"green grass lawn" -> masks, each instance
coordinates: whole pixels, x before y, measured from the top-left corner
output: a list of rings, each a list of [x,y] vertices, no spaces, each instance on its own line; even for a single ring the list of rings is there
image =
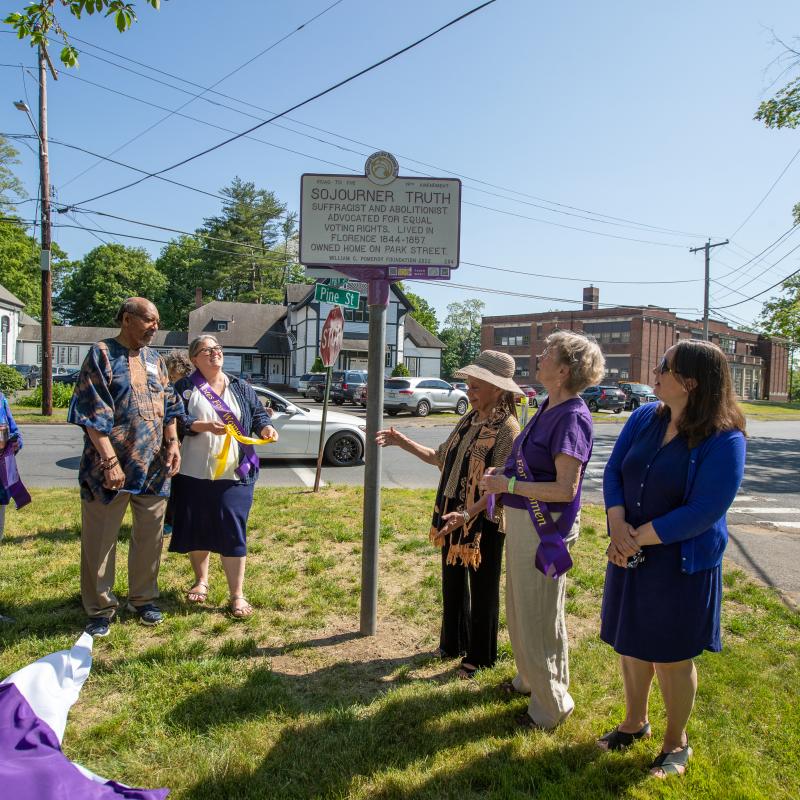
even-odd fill
[[[64,408],[54,408],[51,416],[43,416],[40,408],[34,408],[12,404],[11,409],[14,419],[17,424],[59,424],[66,423],[68,409]]]
[[[800,402],[782,403],[763,401],[752,401],[748,402],[741,402],[740,407],[745,415],[749,418],[761,420],[800,420]]]
[[[240,624],[225,616],[226,589],[217,563],[212,571],[210,603],[204,608],[187,607],[181,597],[192,581],[186,557],[164,553],[161,576],[162,600],[168,619],[157,629],[146,629],[127,617],[96,643],[94,668],[70,717],[65,738],[66,755],[102,775],[137,786],[170,786],[173,798],[529,798],[797,798],[800,794],[800,703],[798,696],[800,617],[737,570],[725,570],[724,652],[698,658],[700,689],[689,731],[695,754],[685,778],[661,782],[646,778],[646,767],[657,753],[665,719],[660,696],[654,691],[651,714],[655,737],[624,754],[600,753],[593,740],[622,719],[622,687],[613,651],[598,639],[598,617],[603,581],[605,528],[598,508],[586,508],[568,587],[572,690],[576,713],[554,733],[517,731],[511,721],[526,703],[501,699],[496,684],[513,676],[513,661],[503,623],[500,662],[469,683],[455,679],[456,662],[440,662],[431,656],[439,635],[439,557],[426,540],[433,492],[388,490],[383,495],[378,636],[367,639],[357,636],[360,569],[361,491],[331,486],[317,495],[292,489],[258,490],[251,520],[246,590],[258,613]],[[84,622],[79,600],[79,503],[75,490],[35,491],[31,507],[8,514],[7,535],[0,548],[0,610],[17,618],[17,625],[0,628],[0,677],[75,640]],[[128,528],[124,527],[118,561],[118,591],[124,595]]]

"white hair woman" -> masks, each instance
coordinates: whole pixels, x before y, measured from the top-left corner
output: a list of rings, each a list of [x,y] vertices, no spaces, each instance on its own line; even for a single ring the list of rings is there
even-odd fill
[[[531,695],[527,711],[516,719],[520,725],[551,730],[565,720],[575,707],[569,692],[568,647],[565,617],[566,573],[572,564],[568,550],[578,537],[581,484],[593,447],[593,425],[590,411],[578,394],[587,386],[599,381],[604,373],[604,359],[597,342],[576,332],[560,331],[550,335],[538,360],[537,377],[549,395],[515,442],[512,453],[501,470],[492,471],[481,480],[482,490],[502,496],[507,537],[506,596],[507,621],[517,670],[515,678],[501,687],[508,696]]]
[[[250,443],[240,441],[254,435],[262,439],[277,440],[278,434],[270,423],[270,417],[249,384],[223,372],[223,349],[214,336],[204,335],[194,339],[189,346],[189,357],[195,369],[192,374],[177,381],[175,388],[184,405],[184,413],[179,419],[183,437],[181,470],[173,481],[174,518],[170,552],[188,553],[196,580],[185,596],[190,603],[203,603],[208,596],[210,552],[219,553],[229,588],[229,612],[235,619],[249,616],[254,612],[243,592],[246,552],[246,527],[258,473],[258,460]],[[230,436],[230,427],[235,429],[239,438]]]

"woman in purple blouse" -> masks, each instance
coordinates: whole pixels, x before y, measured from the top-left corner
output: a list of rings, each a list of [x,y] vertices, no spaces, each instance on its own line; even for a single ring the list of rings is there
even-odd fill
[[[566,572],[572,564],[568,550],[579,534],[580,491],[584,472],[592,453],[593,429],[591,414],[578,393],[603,378],[605,361],[595,341],[574,332],[560,331],[550,335],[538,360],[537,378],[547,391],[549,396],[515,442],[513,450],[502,471],[487,471],[480,486],[487,493],[502,494],[506,534],[506,614],[518,674],[501,688],[510,696],[530,695],[528,710],[516,719],[520,725],[551,730],[565,720],[575,707],[568,690],[569,678],[565,608]]]

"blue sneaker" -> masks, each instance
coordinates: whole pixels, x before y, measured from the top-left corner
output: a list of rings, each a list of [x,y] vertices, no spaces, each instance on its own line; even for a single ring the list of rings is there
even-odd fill
[[[93,637],[104,637],[108,635],[111,621],[111,619],[107,617],[90,617],[84,631]]]
[[[173,531],[173,528],[171,524],[165,523],[163,527],[163,535],[164,537],[171,536]]]
[[[148,604],[138,607],[133,606],[131,603],[127,603],[127,610],[137,615],[141,624],[148,626],[157,626],[163,622],[164,616],[158,607],[153,604]]]

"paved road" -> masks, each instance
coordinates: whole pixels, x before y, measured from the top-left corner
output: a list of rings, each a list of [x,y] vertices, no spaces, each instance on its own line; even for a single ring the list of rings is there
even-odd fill
[[[769,584],[780,588],[795,600],[800,602],[800,422],[750,422],[747,463],[743,486],[728,516],[731,533],[728,557]],[[72,426],[51,426],[22,426],[26,445],[20,456],[20,469],[29,487],[75,486],[82,433]],[[435,488],[439,471],[394,447],[383,451],[382,483],[385,488]],[[583,497],[586,502],[602,503],[602,473],[621,426],[616,424],[597,424],[594,453],[584,483]],[[311,487],[314,480],[314,460],[293,462],[264,462],[258,485]],[[453,415],[438,415],[423,420],[407,417],[397,417],[387,420],[421,443],[435,447],[452,431]],[[328,484],[363,485],[364,469],[363,465],[349,468],[323,467],[322,480]]]

